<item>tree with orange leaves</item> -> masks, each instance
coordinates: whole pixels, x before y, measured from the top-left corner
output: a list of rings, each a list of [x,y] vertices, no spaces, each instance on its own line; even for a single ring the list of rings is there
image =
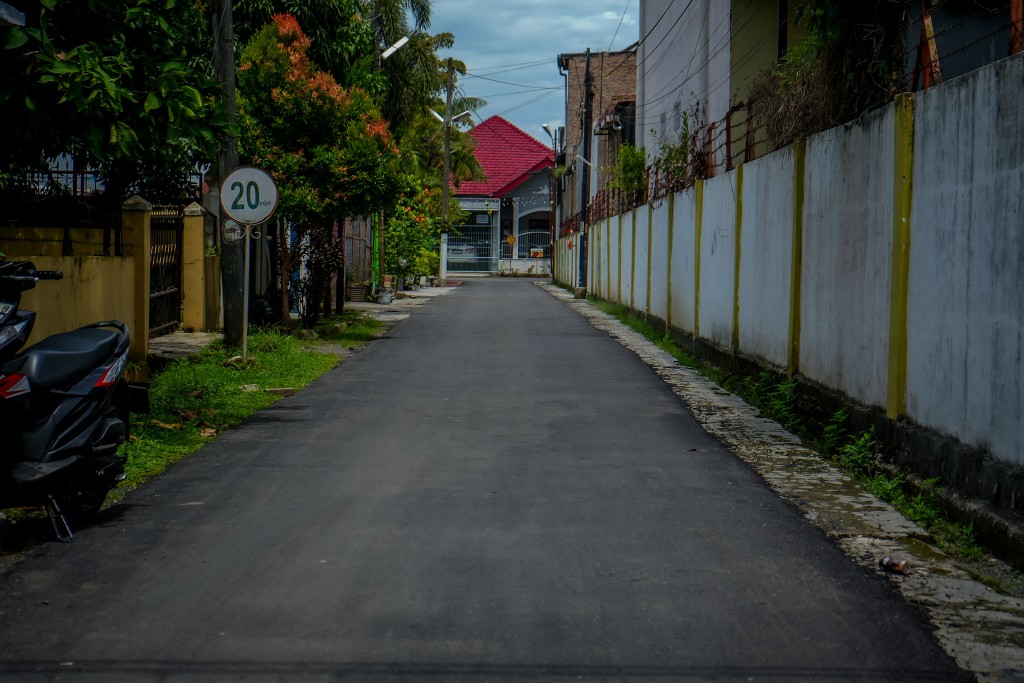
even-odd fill
[[[255,35],[242,50],[238,83],[241,134],[240,151],[244,160],[266,169],[279,185],[279,214],[288,220],[298,234],[290,250],[282,245],[282,279],[287,281],[294,266],[303,261],[306,273],[299,286],[299,310],[307,327],[318,321],[331,277],[343,270],[344,248],[335,228],[344,218],[389,208],[398,187],[398,151],[386,123],[364,90],[344,89],[328,74],[316,68],[307,55],[311,43],[293,16],[281,13]],[[282,285],[282,315],[286,320],[288,286]]]

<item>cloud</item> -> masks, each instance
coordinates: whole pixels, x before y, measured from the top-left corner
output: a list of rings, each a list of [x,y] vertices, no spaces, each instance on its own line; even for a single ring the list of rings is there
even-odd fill
[[[455,37],[455,47],[447,54],[464,62],[470,74],[501,80],[517,85],[502,84],[480,78],[461,78],[459,84],[468,96],[489,96],[489,105],[478,113],[483,119],[498,113],[546,144],[550,141],[541,127],[543,123],[563,125],[565,102],[564,90],[542,90],[562,86],[564,82],[557,69],[557,56],[562,53],[580,53],[589,48],[594,51],[619,50],[638,40],[638,0],[630,1],[625,15],[628,0],[565,0],[557,4],[546,0],[519,0],[513,3],[481,3],[477,0],[433,0],[430,32],[452,32]]]

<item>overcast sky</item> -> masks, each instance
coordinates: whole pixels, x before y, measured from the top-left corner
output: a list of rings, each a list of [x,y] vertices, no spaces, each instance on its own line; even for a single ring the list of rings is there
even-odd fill
[[[563,125],[565,104],[564,81],[557,69],[557,54],[583,52],[589,47],[593,51],[620,50],[638,40],[639,0],[491,0],[433,0],[430,33],[450,32],[455,35],[455,46],[449,55],[465,62],[470,75],[459,79],[458,86],[465,95],[484,98],[489,104],[479,112],[477,122],[497,113],[547,145],[551,141],[542,128],[543,123]]]

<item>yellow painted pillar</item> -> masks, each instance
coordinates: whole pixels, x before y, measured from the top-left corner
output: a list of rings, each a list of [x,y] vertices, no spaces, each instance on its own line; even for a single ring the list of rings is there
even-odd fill
[[[789,377],[793,377],[799,370],[801,324],[802,282],[802,246],[806,143],[806,139],[800,139],[794,145],[793,208],[793,226],[791,256],[791,286],[790,290],[787,370]]]
[[[184,209],[184,224],[181,239],[181,253],[182,321],[185,328],[210,332],[217,329],[220,323],[220,280],[216,274],[220,272],[217,266],[218,256],[206,254],[209,250],[206,237],[206,225],[207,213],[203,207],[194,202]]]
[[[183,326],[195,330],[208,330],[205,307],[206,275],[204,265],[206,250],[204,230],[204,209],[195,202],[184,209],[182,247],[182,280]]]
[[[894,156],[893,217],[889,349],[887,414],[892,420],[905,413],[907,365],[907,327],[910,254],[914,123],[914,96],[908,93],[897,96],[894,105]]]
[[[151,246],[150,218],[153,205],[137,195],[122,204],[122,234],[123,254],[134,260],[134,320],[128,322],[131,336],[130,359],[144,361],[148,353]]]

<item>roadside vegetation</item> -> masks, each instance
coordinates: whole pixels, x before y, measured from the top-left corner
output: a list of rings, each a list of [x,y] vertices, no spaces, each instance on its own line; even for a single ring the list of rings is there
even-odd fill
[[[242,423],[258,411],[282,399],[280,394],[266,390],[303,388],[338,364],[344,354],[361,348],[381,334],[383,323],[353,311],[345,311],[344,315],[325,318],[315,329],[316,337],[308,340],[275,328],[252,331],[249,337],[249,363],[239,362],[237,349],[229,349],[217,340],[195,356],[175,360],[153,370],[149,378],[151,413],[133,415],[131,441],[122,446],[120,452],[127,457],[125,480],[108,495],[108,502],[118,502],[129,492],[191,454],[222,432]],[[49,537],[52,533],[44,511],[34,508],[0,510],[0,517],[9,522],[0,539],[0,550],[10,551]]]
[[[885,467],[879,459],[879,447],[873,432],[851,433],[846,409],[840,409],[822,426],[800,413],[798,383],[767,371],[754,376],[741,376],[697,359],[668,336],[662,323],[655,323],[642,314],[620,304],[598,299],[591,299],[599,309],[615,317],[673,356],[682,364],[698,371],[712,381],[742,398],[767,418],[779,423],[829,460],[874,495],[890,504],[902,514],[928,532],[942,551],[967,561],[977,579],[1001,591],[1013,594],[1024,592],[1024,577],[1016,572],[1009,576],[992,576],[983,569],[984,549],[979,545],[971,525],[952,520],[938,505],[939,479],[932,479],[921,482],[911,482],[902,474]]]
[[[381,323],[348,310],[344,315],[328,318],[319,325],[317,339],[303,340],[277,329],[258,330],[249,336],[249,363],[237,360],[237,350],[225,348],[221,342],[215,342],[195,356],[174,361],[153,374],[150,379],[151,414],[133,416],[131,441],[122,447],[121,453],[127,456],[126,480],[110,494],[110,499],[115,501],[150,478],[162,472],[171,464],[193,453],[221,432],[245,421],[255,412],[280,400],[281,396],[266,390],[302,388],[339,363],[340,355],[323,351],[324,338],[332,345],[351,350],[362,346],[378,336]]]

